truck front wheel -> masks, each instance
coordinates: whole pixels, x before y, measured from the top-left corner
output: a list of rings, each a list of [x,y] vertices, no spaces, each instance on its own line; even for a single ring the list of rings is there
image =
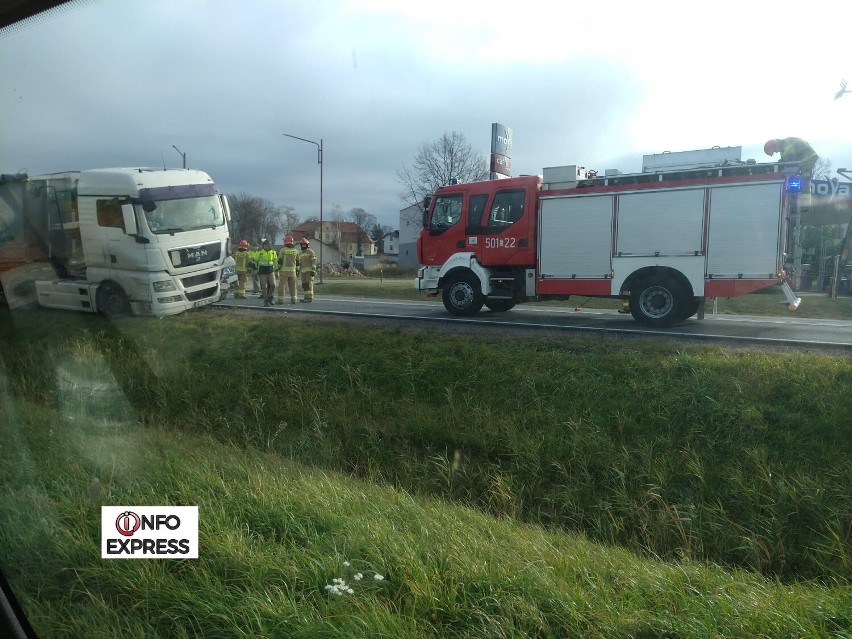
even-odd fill
[[[119,317],[130,314],[131,310],[130,304],[126,294],[119,285],[111,282],[106,282],[100,286],[97,295],[97,302],[98,308],[107,318]]]
[[[629,303],[630,311],[635,320],[647,326],[661,328],[668,327],[684,319],[685,315],[687,300],[680,286],[670,278],[664,277],[656,277],[643,280],[631,288]]]
[[[471,273],[462,273],[453,277],[442,287],[442,300],[447,311],[453,315],[468,316],[476,314],[482,307],[484,300],[478,279]]]

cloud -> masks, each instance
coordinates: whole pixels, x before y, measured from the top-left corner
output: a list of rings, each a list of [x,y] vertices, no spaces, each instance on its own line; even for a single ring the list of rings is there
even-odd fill
[[[737,3],[612,2],[603,11],[532,1],[521,5],[499,1],[400,3],[389,0],[365,0],[308,3],[291,0],[94,0],[0,36],[1,171],[11,173],[25,167],[33,173],[108,166],[181,166],[173,144],[187,154],[188,165],[208,171],[226,192],[244,192],[294,207],[305,217],[319,211],[319,173],[315,146],[281,136],[284,132],[324,143],[323,196],[324,209],[363,207],[388,225],[396,225],[400,202],[396,171],[412,161],[420,145],[448,131],[460,131],[483,155],[489,152],[491,122],[500,122],[514,129],[513,167],[516,173],[539,173],[543,167],[574,163],[597,169],[640,170],[642,154],[720,146],[744,146],[744,156],[762,160],[762,142],[769,137],[800,135],[841,166],[850,166],[852,98],[832,101],[840,77],[850,77],[845,33],[852,11],[845,2],[832,8],[830,20],[814,12],[812,25],[767,2]]]

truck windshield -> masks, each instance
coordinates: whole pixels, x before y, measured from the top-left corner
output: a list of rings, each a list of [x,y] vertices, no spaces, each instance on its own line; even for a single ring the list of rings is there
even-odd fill
[[[225,222],[224,215],[219,200],[215,195],[189,198],[160,200],[156,202],[156,207],[152,212],[145,211],[145,216],[149,227],[153,233],[157,234],[183,232],[201,228],[222,226]]]

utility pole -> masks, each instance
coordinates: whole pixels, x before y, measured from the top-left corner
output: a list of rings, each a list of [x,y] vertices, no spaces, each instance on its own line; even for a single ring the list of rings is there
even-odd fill
[[[319,284],[323,284],[323,142],[322,138],[318,143],[314,141],[284,133],[281,135],[316,145],[318,148],[318,163],[320,167],[320,238],[319,269],[320,277]]]
[[[173,147],[182,157],[183,165],[184,170],[186,167],[186,153],[181,152],[174,144]]]

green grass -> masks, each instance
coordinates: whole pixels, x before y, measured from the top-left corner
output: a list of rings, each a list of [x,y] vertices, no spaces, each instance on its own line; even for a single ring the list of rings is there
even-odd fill
[[[723,315],[748,315],[819,319],[831,319],[852,320],[852,296],[841,296],[834,300],[823,294],[806,294],[799,308],[793,312],[788,311],[786,300],[777,289],[769,290],[734,298],[716,298],[716,313]],[[412,300],[423,300],[441,304],[440,297],[429,297],[413,288],[414,275],[409,278],[394,278],[353,280],[339,281],[345,278],[327,278],[322,287],[317,287],[317,295],[337,295]],[[575,296],[566,301],[540,302],[531,303],[540,306],[576,307],[617,310],[623,305],[619,299],[589,298],[582,296]],[[705,316],[711,317],[714,311],[714,298],[706,301]]]
[[[45,636],[317,636],[852,637],[852,439],[850,435],[852,364],[847,357],[689,347],[673,342],[578,338],[526,338],[524,344],[499,336],[379,329],[328,322],[249,317],[208,309],[161,320],[133,318],[110,323],[98,317],[46,311],[1,318],[4,438],[0,454],[0,559]],[[98,504],[199,504],[201,523],[201,558],[193,561],[101,561]],[[69,388],[57,371],[96,370],[97,393]],[[355,594],[336,598],[324,589],[335,577],[345,577]],[[95,475],[103,486],[98,503],[88,502],[88,486]],[[354,584],[356,570],[371,578]]]

